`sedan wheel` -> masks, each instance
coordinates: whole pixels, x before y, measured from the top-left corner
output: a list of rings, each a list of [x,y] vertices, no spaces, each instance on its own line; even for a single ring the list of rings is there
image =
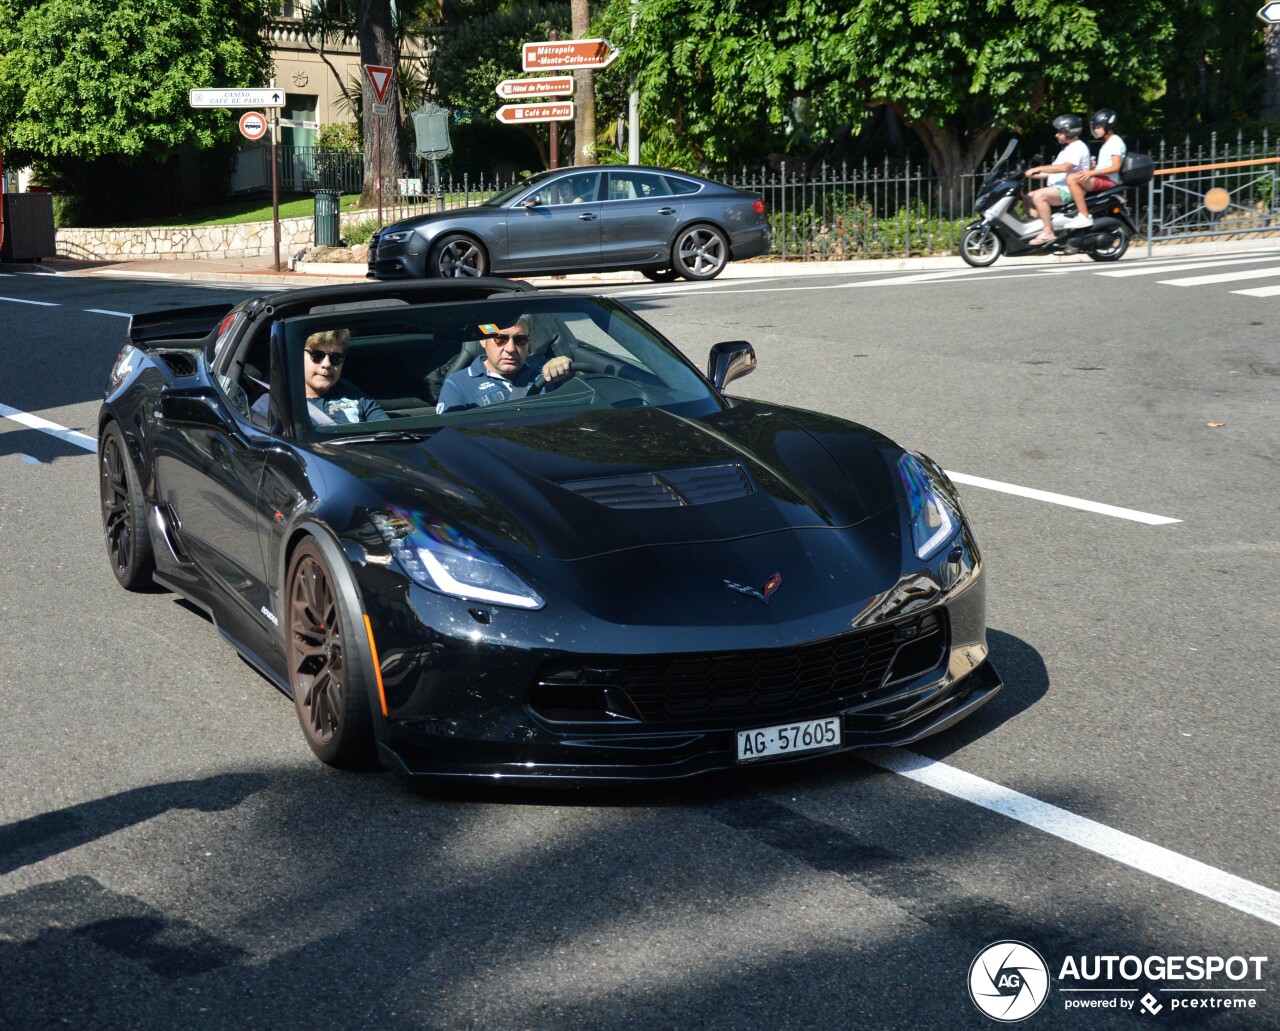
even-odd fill
[[[449,234],[444,237],[433,247],[428,264],[428,275],[447,278],[478,277],[488,275],[488,259],[482,247],[472,238],[461,234]]]
[[[653,282],[660,283],[666,283],[674,281],[678,278],[678,273],[673,269],[663,269],[657,270],[649,269],[647,270],[641,270],[641,274],[647,279]]]
[[[114,421],[107,425],[99,443],[99,464],[102,519],[107,549],[113,572],[121,585],[129,590],[138,590],[150,585],[154,563],[151,542],[145,522],[145,505],[138,478],[121,431]]]
[[[317,544],[311,539],[299,545],[289,566],[286,622],[289,678],[298,717],[309,747],[325,763],[339,767],[363,767],[372,759],[372,729],[366,682],[362,673],[363,643],[352,617],[347,613],[332,574]]]
[[[689,280],[709,280],[718,276],[728,262],[729,248],[727,239],[721,231],[709,225],[696,225],[683,230],[677,237],[672,251],[673,269],[680,275]]]

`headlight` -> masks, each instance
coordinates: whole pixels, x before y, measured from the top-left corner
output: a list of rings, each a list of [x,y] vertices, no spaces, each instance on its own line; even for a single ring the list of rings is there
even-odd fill
[[[528,609],[539,609],[545,603],[532,589],[491,555],[452,526],[423,514],[392,507],[383,511],[371,513],[371,519],[406,574],[423,587],[460,598]]]
[[[393,232],[384,232],[379,239],[379,245],[401,242],[409,238],[412,234],[412,230],[405,230]]]
[[[961,519],[958,507],[949,496],[949,492],[939,486],[935,473],[919,457],[905,452],[897,462],[907,498],[910,524],[916,555],[924,560],[937,552],[953,535],[959,527]]]

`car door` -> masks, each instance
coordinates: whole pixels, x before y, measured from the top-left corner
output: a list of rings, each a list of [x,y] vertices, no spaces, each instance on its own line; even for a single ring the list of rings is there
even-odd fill
[[[600,172],[571,172],[543,180],[536,189],[513,204],[507,223],[509,269],[513,271],[570,271],[597,267],[600,262],[600,203],[598,199]]]
[[[201,356],[196,374],[176,382],[161,393],[159,427],[153,441],[157,495],[175,519],[181,544],[191,558],[210,577],[222,583],[228,596],[242,604],[255,619],[266,599],[265,570],[259,537],[257,497],[270,441],[255,428],[209,372]]]
[[[601,260],[604,265],[669,263],[672,239],[683,212],[683,200],[674,194],[667,180],[658,174],[627,169],[609,171],[605,198],[601,206]]]

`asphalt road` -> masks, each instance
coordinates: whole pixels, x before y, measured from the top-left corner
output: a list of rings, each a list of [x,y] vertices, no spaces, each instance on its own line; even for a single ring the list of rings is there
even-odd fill
[[[1280,297],[1237,293],[1280,282],[1280,252],[1175,261],[884,273],[656,287],[610,286],[700,363],[715,340],[752,340],[761,365],[733,391],[832,412],[877,428],[954,472],[988,560],[990,644],[1007,688],[972,720],[917,747],[629,792],[414,791],[383,774],[337,774],[311,758],[289,702],[235,656],[204,617],[166,592],[128,595],[114,584],[101,544],[94,456],[82,441],[21,424],[26,413],[92,437],[102,384],[130,313],[245,296],[250,287],[67,276],[0,279],[0,1028],[586,1028],[993,1028],[969,996],[970,963],[993,942],[1017,939],[1039,950],[1052,978],[1045,1005],[1021,1026],[1280,1028],[1280,801],[1277,637]],[[1065,976],[1106,956],[1241,958],[1213,976]],[[1169,282],[1268,269],[1272,278]]]

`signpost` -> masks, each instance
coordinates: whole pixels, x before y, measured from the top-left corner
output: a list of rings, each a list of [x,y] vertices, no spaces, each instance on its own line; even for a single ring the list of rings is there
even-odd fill
[[[580,68],[589,69],[605,68],[618,57],[618,51],[603,39],[544,41],[527,42],[522,45],[522,67],[524,71],[561,70]]]
[[[277,150],[279,118],[277,110],[285,105],[285,91],[273,85],[267,88],[202,88],[189,90],[189,106],[196,108],[272,108],[272,124],[268,126],[267,119],[257,111],[247,111],[239,118],[239,131],[250,140],[260,139],[271,128],[271,171],[273,210],[274,264],[277,271],[281,269]]]
[[[279,108],[285,106],[285,91],[277,88],[233,88],[229,89],[189,89],[189,106],[196,108],[217,108],[256,107]]]
[[[438,160],[452,153],[452,147],[449,135],[449,110],[431,103],[424,103],[412,116],[416,140],[416,156],[429,160],[431,167],[430,190],[435,197],[437,210],[444,210],[444,201],[439,184]]]
[[[378,197],[378,224],[380,229],[383,223],[382,196],[382,169],[380,139],[381,118],[389,110],[384,102],[388,87],[394,75],[394,69],[386,66],[364,65],[364,69],[369,78],[374,90],[377,102],[373,105],[375,124],[376,186]]]
[[[496,88],[497,94],[504,99],[515,99],[539,96],[567,96],[573,94],[575,82],[572,76],[503,80]]]
[[[575,113],[575,105],[572,101],[528,104],[504,105],[497,110],[497,119],[505,124],[555,122],[574,119]]]
[[[257,111],[247,111],[239,118],[239,129],[242,135],[251,140],[258,140],[267,132],[268,126],[266,118]]]
[[[1258,18],[1270,25],[1280,24],[1280,2],[1269,2],[1259,9],[1257,13]]]

